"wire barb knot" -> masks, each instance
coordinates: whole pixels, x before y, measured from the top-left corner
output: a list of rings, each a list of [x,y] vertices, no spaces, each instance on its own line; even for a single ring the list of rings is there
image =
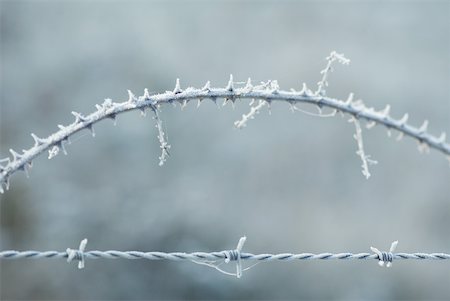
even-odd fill
[[[242,274],[242,270],[241,251],[246,240],[246,236],[242,236],[244,237],[241,237],[235,250],[233,250],[225,251],[225,263],[229,263],[231,261],[237,261],[236,268],[236,276],[237,278],[241,278]]]
[[[383,267],[385,263],[388,268],[392,266],[392,261],[393,263],[394,256],[393,252],[394,252],[398,244],[398,241],[393,241],[395,242],[392,242],[389,252],[383,252],[374,247],[370,247],[370,248],[378,257],[379,262],[377,263],[382,267]]]
[[[69,248],[66,249],[67,257],[67,262],[69,263],[73,260],[78,260],[78,267],[79,269],[83,269],[85,265],[84,262],[85,257],[84,252],[88,241],[85,237],[80,243],[79,249],[77,250]]]

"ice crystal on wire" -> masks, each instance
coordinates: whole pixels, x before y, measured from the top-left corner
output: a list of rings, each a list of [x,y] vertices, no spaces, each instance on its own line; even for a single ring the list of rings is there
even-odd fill
[[[56,145],[52,147],[48,152],[48,159],[52,159],[53,158],[59,154],[60,148]]]

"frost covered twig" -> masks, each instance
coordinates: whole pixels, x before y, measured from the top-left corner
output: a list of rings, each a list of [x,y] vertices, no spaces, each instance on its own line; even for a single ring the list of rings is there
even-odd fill
[[[158,109],[157,107],[153,106],[151,106],[151,108],[154,113],[154,119],[156,120],[156,124],[155,127],[157,128],[158,132],[158,136],[157,136],[160,143],[161,153],[161,154],[159,158],[159,166],[161,166],[166,162],[167,158],[170,154],[169,155],[169,150],[171,146],[168,144],[164,130],[163,131],[162,121],[159,116]]]
[[[350,62],[350,60],[345,57],[344,54],[339,54],[335,51],[332,51],[328,57],[326,58],[327,62],[325,69],[321,70],[322,77],[321,81],[318,82],[318,87],[315,93],[317,95],[325,95],[326,93],[325,89],[328,85],[328,81],[327,81],[329,74],[333,71],[332,66],[333,62],[337,61],[342,64],[347,66]]]
[[[255,117],[260,111],[267,103],[265,100],[259,100],[257,105],[252,106],[250,112],[247,114],[243,114],[241,119],[234,122],[235,127],[240,129],[241,128],[245,127],[247,123],[250,119],[254,119]]]
[[[356,152],[357,155],[360,156],[362,163],[362,172],[364,176],[365,176],[367,180],[371,175],[369,171],[369,167],[367,166],[377,164],[377,161],[370,159],[370,155],[366,155],[364,149],[362,133],[362,131],[359,120],[357,119],[353,116],[352,115],[349,121],[350,122],[354,123],[355,127],[355,132],[354,139],[357,141],[358,149]]]
[[[239,241],[237,248],[234,250],[227,250],[216,252],[195,252],[191,253],[179,252],[174,252],[170,253],[160,252],[122,251],[113,250],[105,251],[85,251],[87,239],[82,240],[78,249],[72,249],[68,248],[65,252],[53,251],[18,251],[12,250],[0,251],[0,259],[4,260],[23,259],[47,259],[65,258],[69,263],[74,260],[78,260],[80,269],[84,268],[85,260],[90,259],[123,259],[134,260],[138,259],[155,260],[182,261],[189,261],[214,268],[222,273],[240,278],[243,272],[262,262],[279,261],[316,260],[378,260],[380,266],[386,265],[389,268],[394,260],[450,260],[450,254],[444,253],[424,253],[420,252],[412,253],[393,253],[397,245],[398,241],[393,242],[390,249],[387,253],[371,246],[372,253],[352,253],[348,252],[340,253],[328,253],[330,252],[316,254],[310,253],[286,253],[272,254],[268,253],[256,254],[242,252],[242,248],[246,238],[242,237]],[[236,273],[226,271],[219,266],[230,263],[236,263]],[[256,263],[244,268],[241,261],[252,261]]]
[[[31,168],[33,159],[45,152],[50,150],[49,157],[59,154],[59,150],[66,152],[64,145],[70,142],[70,137],[76,133],[85,129],[90,130],[93,136],[95,133],[93,127],[99,121],[110,118],[115,121],[118,115],[129,111],[140,110],[144,112],[146,108],[157,108],[165,104],[179,104],[184,106],[192,100],[201,100],[208,98],[215,102],[219,97],[227,100],[248,99],[258,101],[257,108],[253,108],[254,113],[246,117],[248,121],[263,105],[262,103],[270,104],[275,101],[287,102],[292,105],[299,103],[309,104],[321,108],[329,108],[336,112],[346,113],[358,120],[364,120],[368,122],[368,127],[378,124],[399,132],[401,136],[405,135],[416,139],[422,147],[433,148],[450,158],[450,146],[446,141],[445,132],[438,137],[431,135],[427,130],[428,123],[424,123],[420,128],[407,124],[407,115],[400,119],[393,118],[390,114],[389,106],[382,110],[376,110],[350,98],[345,101],[324,95],[323,89],[317,90],[321,93],[313,93],[304,85],[301,91],[286,91],[280,90],[276,81],[272,81],[258,86],[252,86],[250,79],[244,87],[236,87],[232,77],[225,88],[212,88],[209,82],[201,89],[189,88],[182,90],[178,80],[174,90],[158,94],[150,95],[146,89],[144,95],[136,97],[130,92],[129,99],[123,102],[114,102],[110,99],[106,99],[101,105],[96,105],[96,111],[86,116],[79,113],[73,112],[75,119],[71,124],[65,126],[59,125],[59,130],[44,139],[32,134],[35,145],[19,153],[11,149],[11,157],[0,160],[0,192],[9,188],[9,178],[20,169],[26,172]],[[168,154],[169,146],[165,137],[160,119],[156,116],[160,144],[162,151],[160,162],[164,162]],[[326,76],[321,82],[325,85]],[[333,60],[343,60],[337,57]]]
[[[345,65],[349,65],[350,60],[345,57],[344,54],[339,54],[333,50],[326,59],[327,63],[326,67],[320,73],[322,74],[322,78],[318,83],[318,87],[314,95],[326,96],[325,88],[329,85],[327,79],[332,70],[332,66],[333,62],[337,61]],[[369,156],[365,155],[363,143],[362,132],[359,122],[355,116],[352,116],[350,120],[355,124],[356,132],[354,136],[355,140],[357,140],[358,148],[357,154],[359,155],[362,161],[362,172],[367,180],[370,176],[368,165],[377,163],[377,162],[369,159]],[[266,103],[264,100],[260,100],[258,105],[252,107],[249,113],[242,115],[242,119],[235,122],[235,127],[240,128],[246,126],[247,121],[254,118],[261,108]],[[299,111],[306,114],[319,117],[330,117],[335,116],[336,110],[329,114],[323,114],[320,104],[316,107],[320,110],[318,114],[303,110],[295,106],[296,103],[290,102],[290,108],[292,112]],[[303,95],[308,96],[312,95],[312,93],[307,87],[305,83],[303,83],[303,87],[300,93]],[[353,94],[351,93],[347,101],[350,105],[353,100]],[[422,151],[423,146],[418,149]]]

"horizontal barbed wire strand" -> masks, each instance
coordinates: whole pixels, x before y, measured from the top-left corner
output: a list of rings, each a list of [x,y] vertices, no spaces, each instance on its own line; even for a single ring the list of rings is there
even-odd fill
[[[268,254],[257,254],[241,252],[246,239],[244,235],[239,241],[236,249],[216,252],[194,252],[190,253],[180,252],[152,252],[130,251],[119,251],[115,250],[101,251],[96,250],[90,251],[85,251],[87,243],[87,239],[83,239],[80,243],[78,250],[67,248],[66,252],[56,251],[22,251],[8,250],[0,252],[0,259],[14,260],[23,259],[41,259],[62,258],[66,259],[69,263],[73,260],[79,260],[78,267],[81,270],[85,265],[85,259],[123,259],[134,260],[138,259],[155,260],[184,261],[190,261],[194,263],[211,267],[222,273],[240,278],[243,272],[262,262],[275,261],[318,260],[360,260],[377,259],[380,266],[391,267],[393,260],[450,260],[450,254],[442,253],[393,253],[398,244],[398,240],[393,242],[388,252],[383,252],[371,246],[372,253],[321,253],[317,254],[311,253],[304,253],[296,254],[290,253]],[[236,273],[231,273],[219,268],[224,263],[228,263],[231,262],[236,262]],[[253,265],[243,268],[242,261],[256,261]]]
[[[218,97],[233,101],[237,99],[260,99],[270,103],[274,101],[284,101],[291,104],[300,103],[311,104],[320,107],[325,107],[349,114],[357,119],[362,119],[386,126],[389,129],[394,129],[407,136],[414,138],[420,143],[441,152],[446,156],[450,157],[450,144],[446,143],[444,133],[439,137],[433,136],[427,132],[428,121],[420,127],[415,127],[407,124],[407,113],[400,119],[394,119],[389,114],[389,105],[383,110],[377,111],[359,102],[345,101],[312,93],[310,90],[294,91],[271,90],[247,85],[241,88],[234,88],[232,82],[225,88],[209,88],[209,81],[203,89],[189,88],[181,90],[178,84],[176,90],[150,96],[147,90],[144,95],[137,98],[131,93],[128,101],[115,103],[108,99],[101,105],[97,105],[97,111],[87,116],[74,112],[75,121],[67,126],[60,126],[60,130],[45,138],[39,138],[33,134],[34,146],[20,154],[10,149],[13,159],[7,158],[0,160],[7,163],[0,166],[0,183],[8,189],[10,176],[19,170],[27,171],[31,166],[32,160],[42,153],[56,146],[64,150],[64,143],[68,142],[71,136],[84,129],[92,129],[94,124],[106,118],[113,118],[122,113],[135,110],[143,110],[157,107],[163,104],[179,103],[184,104],[192,100],[201,100],[208,98],[216,101]]]
[[[168,253],[162,252],[121,251],[114,250],[102,251],[95,250],[83,252],[83,256],[88,259],[136,259],[159,260],[181,261],[186,260],[190,261],[195,260],[215,260],[226,259],[226,251],[214,252],[195,252],[191,253],[177,252],[172,252]],[[364,253],[320,253],[316,254],[312,253],[301,253],[297,254],[287,253],[271,254],[267,253],[259,254],[255,254],[243,252],[241,255],[241,260],[276,261],[303,260],[330,260],[334,259],[349,260],[379,259],[378,254]],[[34,259],[57,258],[68,258],[68,252],[52,251],[33,251],[35,250],[23,251],[8,250],[0,252],[0,259]],[[424,253],[418,252],[416,253],[393,253],[393,260],[401,259],[405,260],[409,259],[420,260],[450,260],[450,254],[442,253]]]

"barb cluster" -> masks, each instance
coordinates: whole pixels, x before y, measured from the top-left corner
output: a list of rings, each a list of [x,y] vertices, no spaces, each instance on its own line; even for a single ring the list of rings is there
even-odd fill
[[[106,99],[102,104],[95,105],[96,111],[88,115],[72,112],[76,119],[69,125],[58,125],[59,130],[45,138],[41,138],[31,133],[34,143],[31,147],[20,152],[10,149],[11,156],[0,160],[0,193],[9,188],[10,177],[17,171],[22,170],[28,175],[34,158],[47,151],[49,160],[62,152],[67,155],[65,145],[70,144],[70,137],[81,130],[88,129],[95,137],[94,126],[99,121],[110,118],[116,122],[116,117],[122,113],[134,110],[140,110],[144,116],[147,107],[153,110],[161,151],[158,165],[163,165],[169,155],[169,146],[158,112],[163,104],[180,104],[183,109],[191,100],[197,100],[199,106],[204,98],[208,98],[215,102],[221,97],[225,100],[224,105],[230,102],[234,105],[236,99],[248,99],[252,100],[250,112],[243,115],[241,119],[235,122],[236,128],[242,128],[266,106],[270,109],[272,101],[282,101],[290,103],[292,111],[299,111],[321,117],[333,117],[337,112],[349,114],[356,129],[355,138],[358,144],[358,154],[362,161],[362,172],[368,178],[370,174],[368,166],[374,162],[365,154],[362,141],[362,132],[360,120],[366,121],[368,130],[377,124],[385,126],[390,134],[393,129],[399,132],[398,141],[405,135],[409,136],[419,141],[419,150],[426,151],[431,148],[441,151],[450,161],[450,146],[446,141],[446,136],[444,132],[438,137],[427,132],[428,120],[418,127],[407,124],[408,114],[397,120],[390,115],[390,105],[381,111],[367,106],[361,100],[354,101],[352,96],[345,100],[328,97],[325,93],[325,88],[328,84],[328,76],[332,69],[332,63],[336,61],[346,64],[350,62],[344,55],[333,52],[327,59],[327,67],[321,72],[322,78],[318,85],[317,91],[313,92],[304,84],[300,92],[295,90],[285,91],[280,89],[277,81],[273,80],[253,86],[250,78],[242,88],[235,82],[231,76],[225,88],[212,88],[209,81],[200,89],[190,87],[183,90],[178,79],[173,90],[158,94],[150,95],[147,88],[142,96],[136,97],[130,90],[128,100],[121,102],[114,102],[110,99]],[[299,109],[296,105],[300,103],[312,105],[320,110],[317,114]],[[325,108],[332,109],[331,113],[325,114],[321,111]]]

